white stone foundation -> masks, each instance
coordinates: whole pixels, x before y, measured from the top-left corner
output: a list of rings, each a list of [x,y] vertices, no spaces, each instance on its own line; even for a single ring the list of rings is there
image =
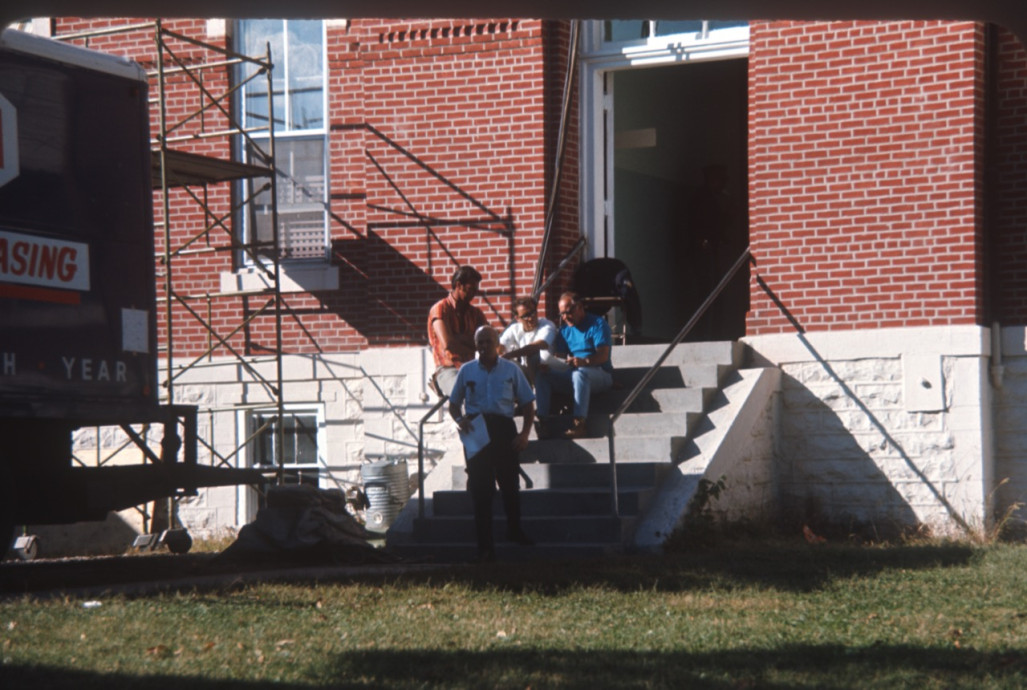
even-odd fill
[[[1023,327],[1004,329],[1000,349],[993,355],[990,329],[964,326],[772,335],[746,338],[756,366],[777,365],[782,371],[779,399],[773,407],[774,477],[779,506],[799,518],[820,518],[888,531],[923,524],[934,534],[979,534],[1008,515],[1021,522],[1027,515],[1019,504],[1027,504],[1027,346]],[[288,405],[319,406],[323,414],[322,444],[323,486],[345,489],[360,483],[360,465],[387,457],[406,457],[412,486],[416,486],[418,424],[437,399],[426,385],[432,368],[430,352],[419,346],[317,356],[287,356],[284,361],[284,398]],[[175,402],[200,405],[200,436],[235,466],[245,467],[249,456],[244,444],[246,411],[273,403],[273,397],[234,359],[196,365],[176,380]],[[208,489],[179,503],[178,518],[198,537],[243,525],[254,515],[253,496],[245,486]],[[426,473],[450,450],[460,451],[455,433],[443,407],[425,422]],[[277,379],[273,360],[254,359],[251,364],[272,382]],[[200,444],[200,463],[211,463],[212,454]],[[83,443],[93,443],[92,435],[82,434]]]
[[[767,336],[744,339],[754,352],[756,364],[776,364],[783,372],[777,419],[776,474],[779,480],[780,504],[787,517],[820,520],[888,533],[918,525],[927,526],[933,534],[980,533],[990,516],[986,503],[992,486],[993,439],[991,417],[992,390],[987,377],[990,349],[990,331],[977,327],[866,330]]]
[[[433,368],[430,351],[422,347],[366,350],[362,352],[304,356],[290,355],[283,359],[283,399],[287,408],[319,409],[322,423],[318,433],[321,488],[347,489],[361,485],[360,465],[385,458],[405,458],[412,487],[416,487],[419,424],[438,399],[426,385]],[[267,387],[235,359],[220,359],[193,365],[175,379],[174,402],[198,405],[199,464],[218,464],[208,445],[233,467],[247,467],[253,456],[245,441],[248,435],[246,419],[251,410],[272,407],[276,400]],[[219,536],[252,520],[256,509],[256,495],[248,486],[200,489],[199,495],[178,500],[177,519],[197,538]],[[444,407],[425,422],[425,473],[429,472],[446,451],[460,444]],[[273,385],[277,383],[277,368],[273,358],[251,358],[246,363]],[[81,430],[77,435],[77,448],[96,447],[96,430]],[[100,432],[101,446],[121,441],[121,433]],[[160,428],[151,429],[151,443],[159,448]]]

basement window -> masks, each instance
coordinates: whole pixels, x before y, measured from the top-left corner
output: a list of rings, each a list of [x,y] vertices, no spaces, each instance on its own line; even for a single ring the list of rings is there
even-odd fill
[[[322,439],[324,424],[319,410],[296,408],[286,410],[280,421],[276,410],[258,410],[250,413],[248,428],[251,441],[251,466],[269,473],[276,472],[280,464],[284,470],[285,484],[307,484],[320,487],[324,463],[321,458],[324,445]],[[282,438],[281,449],[277,439],[279,432]]]

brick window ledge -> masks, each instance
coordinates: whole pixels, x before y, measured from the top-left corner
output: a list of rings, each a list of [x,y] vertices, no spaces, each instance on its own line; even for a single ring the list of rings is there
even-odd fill
[[[338,266],[318,262],[306,264],[282,264],[281,269],[281,292],[287,293],[335,291],[339,289],[339,273]],[[265,272],[254,267],[247,267],[237,271],[220,273],[221,292],[261,292],[271,288],[274,282]]]

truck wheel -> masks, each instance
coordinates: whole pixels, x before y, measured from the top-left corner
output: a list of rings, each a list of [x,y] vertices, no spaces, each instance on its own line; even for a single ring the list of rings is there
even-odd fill
[[[183,554],[188,553],[192,545],[192,539],[186,529],[171,529],[164,532],[162,540],[172,554]]]

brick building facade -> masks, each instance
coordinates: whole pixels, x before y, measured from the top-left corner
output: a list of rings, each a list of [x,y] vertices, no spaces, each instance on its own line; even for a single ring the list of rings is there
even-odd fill
[[[1017,430],[1027,411],[1025,228],[1027,217],[1027,52],[1011,33],[973,22],[752,22],[720,53],[701,43],[671,51],[654,40],[608,50],[601,21],[586,32],[570,106],[562,170],[556,166],[570,30],[568,21],[501,19],[326,21],[324,27],[326,226],[324,258],[312,262],[331,275],[326,289],[303,289],[310,277],[296,277],[281,327],[286,401],[316,413],[322,483],[354,482],[363,462],[386,456],[413,458],[417,423],[428,409],[425,315],[458,264],[474,264],[485,276],[480,304],[497,327],[508,323],[512,298],[531,291],[543,239],[551,185],[560,178],[547,272],[584,236],[587,256],[633,256],[649,312],[659,321],[685,320],[671,293],[686,257],[675,255],[673,202],[696,178],[651,154],[676,135],[645,123],[603,133],[604,92],[619,123],[640,115],[625,95],[645,88],[654,101],[676,98],[641,82],[644,67],[692,71],[688,84],[700,90],[674,106],[697,133],[680,148],[704,165],[720,150],[734,179],[740,222],[755,260],[746,296],[731,303],[755,364],[779,365],[785,373],[774,432],[781,501],[836,520],[981,525],[1027,494],[1027,445]],[[196,321],[178,309],[171,320],[175,357],[210,360],[177,378],[181,396],[209,410],[206,432],[214,448],[236,447],[247,437],[245,416],[271,398],[233,372],[233,360]],[[224,185],[204,191],[211,210],[229,220],[214,232],[186,189],[172,191],[173,243],[203,236],[173,267],[180,291],[199,297],[245,286],[255,267],[222,245],[233,230],[233,190]],[[256,362],[274,348],[277,323],[247,295],[210,299],[210,316],[225,333],[247,321],[226,340]],[[199,528],[236,524],[250,512],[240,491],[218,489],[180,507],[184,518]],[[90,39],[90,46],[155,65],[152,40],[139,33]],[[173,20],[167,29],[231,48],[234,25],[212,20]],[[185,112],[201,106],[182,77],[168,77],[169,107]],[[195,137],[179,145],[199,153],[233,158],[233,140]],[[453,447],[452,434],[437,416],[428,425],[432,459]],[[112,24],[110,20],[59,19],[53,24],[59,35]],[[213,107],[183,129],[216,129],[220,115]],[[667,227],[636,245],[634,223]],[[686,112],[700,101],[721,103],[708,118]],[[548,312],[568,278],[562,275],[544,295]],[[230,72],[209,70],[210,88],[227,86]],[[630,191],[632,213],[607,217],[611,205],[627,207]],[[650,110],[652,121],[677,115]]]

